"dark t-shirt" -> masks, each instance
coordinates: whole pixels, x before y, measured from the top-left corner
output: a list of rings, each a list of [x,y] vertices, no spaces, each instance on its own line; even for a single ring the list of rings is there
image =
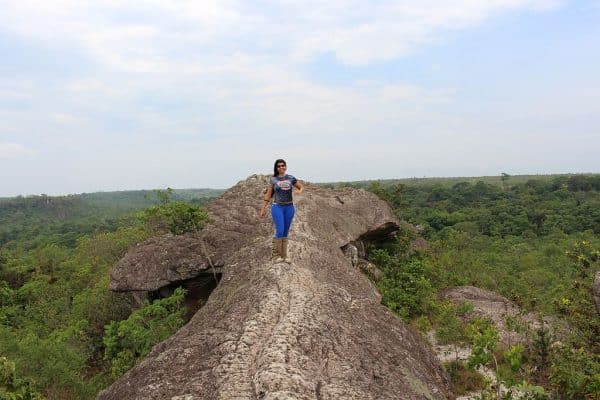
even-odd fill
[[[287,204],[292,203],[292,195],[294,184],[296,184],[297,180],[293,175],[286,175],[282,177],[275,176],[271,177],[271,185],[273,189],[274,197],[274,202],[280,204]]]

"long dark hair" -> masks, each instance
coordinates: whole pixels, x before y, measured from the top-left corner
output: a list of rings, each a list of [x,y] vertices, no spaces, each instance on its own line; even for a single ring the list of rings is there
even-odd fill
[[[287,164],[285,160],[281,159],[277,159],[274,164],[274,172],[273,176],[278,176],[277,165],[278,163],[282,163],[287,166]]]

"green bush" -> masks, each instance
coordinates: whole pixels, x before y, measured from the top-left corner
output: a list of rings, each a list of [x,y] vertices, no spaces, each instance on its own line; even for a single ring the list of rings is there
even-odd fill
[[[399,264],[391,260],[388,265],[383,267],[384,275],[377,285],[382,295],[382,303],[406,320],[426,313],[433,297],[433,288],[426,275],[425,261],[414,259],[413,260]],[[379,251],[376,258],[380,261],[385,260],[385,255]]]
[[[35,380],[36,385],[48,398],[61,399],[88,398],[94,394],[82,378],[81,373],[86,364],[86,356],[81,350],[78,339],[81,329],[81,323],[63,331],[55,331],[49,337],[41,338],[30,332],[24,336],[12,338],[12,349],[5,350],[15,362],[17,374],[27,379]]]
[[[520,370],[523,364],[523,357],[524,347],[522,343],[517,343],[509,348],[503,352],[504,359],[510,367],[510,368],[514,373]]]
[[[481,374],[473,369],[469,368],[462,362],[456,360],[443,364],[452,381],[453,391],[455,395],[460,396],[470,392],[484,389],[487,385],[485,377]]]
[[[147,355],[155,344],[165,339],[177,331],[184,323],[183,317],[185,309],[182,305],[186,291],[178,287],[171,296],[151,303],[147,303],[141,308],[135,311],[125,320],[112,322],[106,326],[103,342],[105,346],[105,359],[110,362],[113,377],[118,377],[134,366],[137,361]]]
[[[138,213],[138,218],[148,226],[153,231],[157,232],[168,231],[176,235],[198,231],[208,222],[208,214],[199,206],[183,202],[170,202],[151,207]]]
[[[567,398],[572,399],[591,399],[596,400],[600,399],[600,362],[597,354],[593,354],[583,348],[573,348],[570,346],[562,346],[553,356],[552,364],[550,368],[550,380],[558,393]]]
[[[436,311],[436,338],[440,344],[456,344],[467,340],[464,326],[459,316],[457,307],[449,302],[443,302],[438,305]]]
[[[499,334],[496,327],[492,321],[474,317],[467,328],[467,333],[472,349],[472,353],[468,361],[468,367],[475,368],[488,363],[493,360],[496,372],[498,369],[498,364],[495,356],[495,352],[498,348],[499,340]]]
[[[26,379],[21,379],[17,377],[15,366],[14,362],[10,361],[5,357],[0,356],[0,400],[43,400],[43,396],[36,391],[32,382]]]

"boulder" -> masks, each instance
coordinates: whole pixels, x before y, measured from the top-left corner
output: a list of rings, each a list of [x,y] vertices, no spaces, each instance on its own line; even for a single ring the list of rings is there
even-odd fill
[[[271,217],[257,218],[263,191],[270,177],[254,175],[230,189],[206,208],[212,220],[197,237],[222,259],[222,279],[204,306],[173,336],[155,346],[147,357],[99,395],[98,399],[320,399],[453,399],[449,378],[421,337],[381,304],[376,286],[343,254],[342,247],[362,239],[383,240],[398,229],[398,222],[388,205],[369,192],[347,188],[336,191],[310,184],[302,194],[296,196],[296,214],[290,234],[289,250],[292,264],[270,262],[272,227]],[[200,255],[193,265],[200,265],[203,259]]]
[[[129,250],[127,254],[111,269],[111,276],[110,289],[116,291],[155,291],[165,286],[190,279],[204,273],[219,273],[223,263],[221,259],[216,257],[212,248],[203,242],[199,234],[192,233],[176,236],[170,234],[158,237],[151,238]]]

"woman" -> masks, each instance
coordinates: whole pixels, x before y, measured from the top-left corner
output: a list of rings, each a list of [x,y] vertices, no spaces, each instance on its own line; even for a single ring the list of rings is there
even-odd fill
[[[263,200],[263,204],[259,214],[261,218],[265,215],[266,209],[272,197],[274,199],[271,207],[271,211],[275,228],[275,235],[273,239],[272,259],[276,262],[283,262],[290,263],[291,261],[287,253],[288,240],[287,236],[294,216],[295,210],[293,203],[292,193],[294,186],[297,190],[296,193],[300,193],[304,190],[304,186],[293,176],[286,173],[287,169],[286,162],[282,159],[277,159],[274,164],[274,173],[270,181],[270,186],[266,191]]]

